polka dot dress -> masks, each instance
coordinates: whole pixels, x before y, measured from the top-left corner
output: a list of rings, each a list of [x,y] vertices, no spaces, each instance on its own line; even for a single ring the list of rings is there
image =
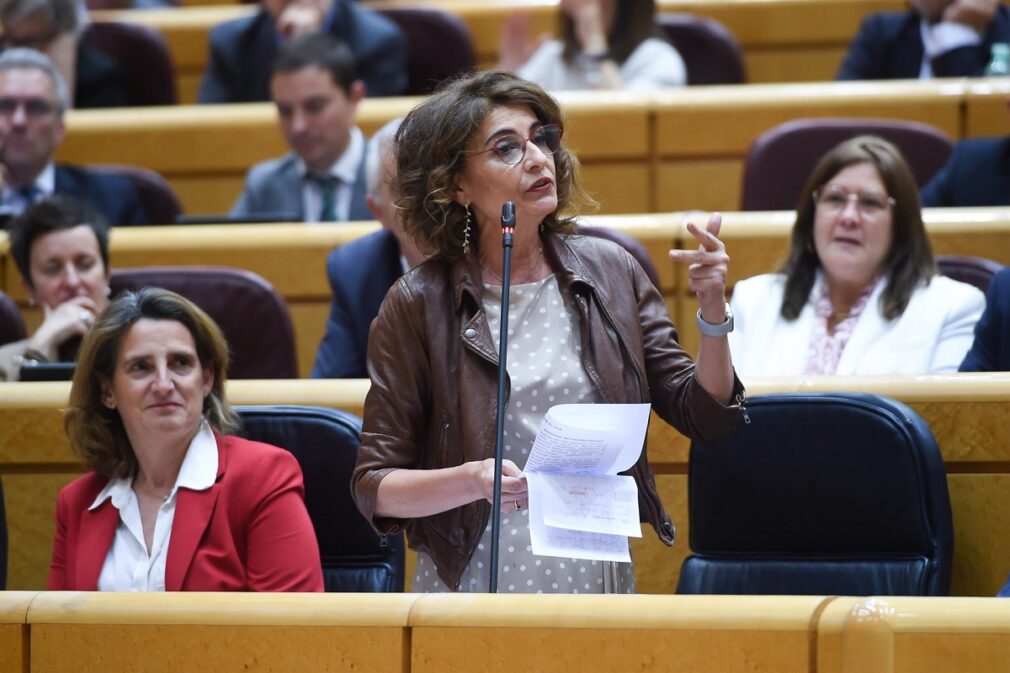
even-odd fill
[[[539,282],[512,286],[510,296],[508,372],[511,385],[509,401],[506,407],[504,457],[523,469],[541,421],[548,408],[556,404],[596,402],[596,395],[582,368],[578,315],[574,306],[563,298],[555,277],[551,275]],[[498,592],[536,593],[633,593],[635,588],[632,564],[570,559],[533,555],[528,526],[528,509],[501,514]],[[461,578],[460,591],[486,592],[489,587],[491,520]],[[413,589],[419,592],[449,591],[437,576],[431,557],[418,552]],[[484,308],[497,349],[500,324],[501,286],[484,285]]]

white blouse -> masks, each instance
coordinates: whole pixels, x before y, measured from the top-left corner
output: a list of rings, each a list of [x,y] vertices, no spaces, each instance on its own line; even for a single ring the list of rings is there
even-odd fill
[[[687,70],[682,58],[672,45],[658,38],[648,38],[640,44],[618,68],[626,90],[646,91],[672,87],[679,87],[687,84]],[[549,91],[572,90],[590,90],[596,88],[594,81],[595,69],[585,70],[578,61],[571,64],[565,62],[561,56],[565,45],[557,40],[548,40],[543,43],[517,72],[519,76],[536,83]]]
[[[109,498],[121,515],[113,540],[105,560],[97,584],[99,591],[164,591],[167,555],[174,518],[178,488],[185,488],[198,491],[209,489],[216,481],[218,466],[218,453],[216,440],[208,423],[204,421],[188,448],[175,484],[158,511],[153,535],[151,553],[147,551],[138,501],[132,486],[132,479],[111,480],[98,495],[88,510],[94,510]]]

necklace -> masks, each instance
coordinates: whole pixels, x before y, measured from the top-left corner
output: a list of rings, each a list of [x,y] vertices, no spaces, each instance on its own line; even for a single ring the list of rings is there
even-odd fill
[[[513,284],[518,285],[529,283],[537,274],[540,268],[541,262],[543,259],[543,247],[539,246],[536,258],[529,272],[521,279],[517,278]],[[502,284],[503,280],[499,275],[495,273],[481,261],[479,263],[482,270],[498,283]]]

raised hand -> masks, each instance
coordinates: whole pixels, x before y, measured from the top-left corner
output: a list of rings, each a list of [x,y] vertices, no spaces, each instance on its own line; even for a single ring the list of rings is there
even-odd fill
[[[309,33],[321,30],[324,18],[332,3],[328,0],[295,0],[285,7],[276,20],[278,31],[286,37]]]
[[[669,255],[674,262],[689,264],[688,271],[689,287],[697,296],[702,312],[702,316],[708,323],[719,324],[725,320],[725,292],[729,261],[724,244],[718,237],[721,226],[721,214],[715,213],[710,216],[705,229],[700,228],[692,222],[687,223],[687,229],[699,243],[698,250],[670,250]]]
[[[963,24],[981,33],[985,32],[995,16],[999,4],[998,0],[955,0],[943,10],[942,21]]]
[[[55,359],[61,344],[71,337],[84,335],[91,327],[99,311],[97,304],[88,296],[76,296],[53,308],[43,305],[44,318],[42,323],[30,339],[29,347],[51,359]]]

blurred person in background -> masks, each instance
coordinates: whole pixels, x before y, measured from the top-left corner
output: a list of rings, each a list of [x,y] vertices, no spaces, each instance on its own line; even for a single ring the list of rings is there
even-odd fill
[[[88,22],[86,8],[77,0],[0,0],[0,23],[3,29],[3,48],[23,47],[34,49],[46,54],[59,70],[71,95],[73,107],[82,108],[121,107],[129,104],[127,73],[114,59],[87,44],[81,39]]]
[[[503,28],[500,49],[502,67],[551,91],[564,90],[618,89],[645,90],[687,85],[686,66],[677,50],[660,35],[654,23],[655,0],[560,0],[560,40],[553,40],[544,34],[531,41],[528,32],[529,16],[521,13],[510,15]]]
[[[366,357],[369,328],[388,290],[399,277],[425,259],[412,238],[406,235],[397,208],[395,134],[401,122],[399,118],[386,123],[369,141],[366,153],[367,204],[374,217],[382,226],[381,230],[337,247],[328,258],[326,268],[333,298],[324,338],[320,344],[311,374],[312,378],[367,378]]]
[[[836,80],[925,79],[945,77],[978,77],[983,75],[992,53],[992,45],[996,43],[1010,43],[1010,10],[999,0],[909,0],[909,10],[871,14],[864,19],[845,56]]]
[[[955,371],[972,343],[972,332],[986,303],[978,288],[939,275],[923,222],[915,180],[899,150],[889,142],[873,136],[860,136],[839,144],[819,161],[799,197],[787,261],[777,273],[761,275],[736,283],[731,302],[737,329],[729,336],[734,363],[742,378],[815,374],[918,374]]]
[[[224,103],[265,101],[270,100],[271,69],[277,52],[287,40],[297,35],[322,32],[345,42],[353,53],[360,78],[367,88],[368,95],[373,97],[399,95],[407,87],[406,42],[398,27],[383,16],[363,8],[352,0],[262,0],[260,10],[253,15],[222,23],[212,30],[209,39],[210,54],[198,95],[199,103]]]
[[[81,340],[107,305],[109,293],[108,224],[94,209],[70,197],[57,196],[39,202],[12,221],[9,228],[11,252],[18,269],[30,304],[42,308],[42,323],[28,339],[0,346],[0,380],[17,381],[24,360],[43,362],[75,360]]]

